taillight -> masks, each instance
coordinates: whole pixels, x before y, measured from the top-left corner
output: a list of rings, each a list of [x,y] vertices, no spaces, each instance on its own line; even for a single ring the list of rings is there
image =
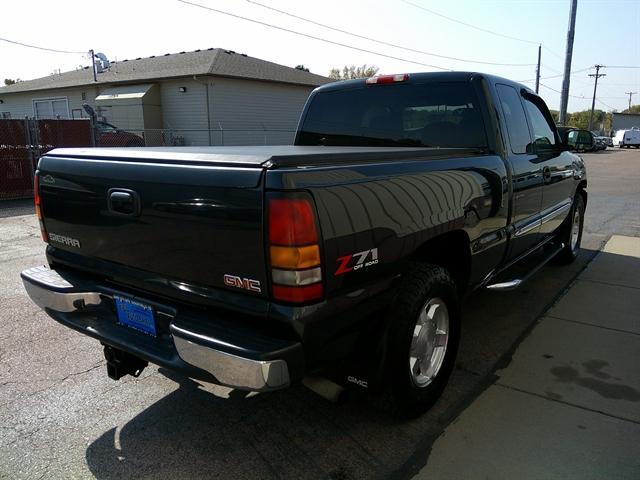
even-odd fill
[[[317,222],[314,206],[309,198],[297,196],[293,198],[270,198],[268,202],[268,228],[269,250],[272,284],[272,292],[274,299],[294,303],[303,303],[323,297],[322,273]]]
[[[385,75],[367,78],[366,84],[370,85],[381,84],[388,84],[406,82],[409,78],[409,74],[396,74],[394,75]]]
[[[48,236],[45,228],[44,223],[41,207],[41,200],[39,184],[39,176],[37,171],[34,176],[34,196],[35,212],[39,222],[41,234],[42,238],[44,242],[48,242]]]

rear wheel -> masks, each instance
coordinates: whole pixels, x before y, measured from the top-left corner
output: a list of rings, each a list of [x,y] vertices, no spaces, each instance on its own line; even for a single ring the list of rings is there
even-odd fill
[[[565,223],[562,227],[562,231],[560,235],[560,240],[564,243],[564,247],[555,258],[556,263],[563,264],[569,264],[576,260],[579,251],[583,232],[585,205],[582,195],[578,193],[574,199],[571,212]]]
[[[458,295],[455,283],[448,271],[442,267],[426,264],[415,264],[403,280],[399,294],[390,313],[389,352],[388,365],[389,393],[394,412],[405,417],[414,417],[420,415],[433,405],[440,396],[453,369],[460,335],[460,319]]]

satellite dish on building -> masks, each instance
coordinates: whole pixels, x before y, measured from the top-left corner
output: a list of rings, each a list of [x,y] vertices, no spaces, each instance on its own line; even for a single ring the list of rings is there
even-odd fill
[[[101,73],[105,70],[103,69],[107,69],[110,67],[110,63],[105,54],[100,52],[99,52],[94,55],[94,58],[95,56],[94,62],[96,66],[97,73]]]

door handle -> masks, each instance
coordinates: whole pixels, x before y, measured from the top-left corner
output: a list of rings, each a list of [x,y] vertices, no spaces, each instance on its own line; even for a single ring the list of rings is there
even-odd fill
[[[543,179],[544,182],[547,183],[550,181],[551,177],[551,172],[550,167],[546,166],[545,166],[542,171]]]
[[[108,208],[113,214],[128,216],[137,216],[140,212],[140,204],[138,195],[133,190],[112,188],[108,192]]]

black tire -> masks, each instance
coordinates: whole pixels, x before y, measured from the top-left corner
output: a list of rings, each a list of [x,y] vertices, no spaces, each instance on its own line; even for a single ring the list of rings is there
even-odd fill
[[[415,263],[403,278],[398,295],[390,311],[387,362],[388,388],[387,395],[392,413],[405,418],[413,418],[425,412],[435,403],[442,393],[453,370],[460,336],[460,308],[456,284],[447,270],[439,266],[427,264]],[[441,365],[428,384],[420,386],[416,384],[410,365],[410,352],[417,320],[423,307],[430,301],[439,301],[443,302],[448,313],[448,336]]]
[[[585,205],[582,195],[579,192],[575,197],[570,213],[565,222],[561,227],[560,239],[565,246],[554,259],[555,264],[567,265],[574,262],[578,256],[583,232]],[[579,221],[577,239],[576,243],[572,242],[574,222],[577,213]]]

